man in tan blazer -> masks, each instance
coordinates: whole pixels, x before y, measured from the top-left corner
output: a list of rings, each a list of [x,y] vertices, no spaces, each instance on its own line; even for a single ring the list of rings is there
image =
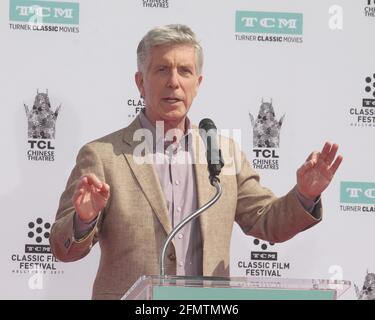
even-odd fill
[[[204,156],[205,146],[196,129],[187,118],[187,114],[200,85],[203,56],[202,50],[194,34],[186,25],[170,25],[152,29],[141,41],[137,49],[138,69],[135,79],[141,95],[145,100],[146,109],[127,127],[83,146],[77,157],[77,161],[61,197],[56,219],[51,231],[50,242],[53,253],[61,261],[75,261],[87,255],[94,244],[99,241],[101,252],[100,263],[92,294],[93,299],[119,299],[141,275],[159,274],[159,255],[166,238],[174,226],[191,212],[208,202],[216,192],[208,178],[207,163]],[[223,188],[223,194],[217,203],[204,213],[169,245],[167,251],[166,274],[217,276],[229,276],[229,252],[233,223],[237,222],[246,234],[273,242],[282,242],[319,222],[322,215],[320,195],[329,184],[341,162],[342,156],[336,156],[338,145],[326,143],[321,152],[313,152],[298,170],[296,186],[284,197],[278,198],[269,190],[260,185],[259,178],[235,143],[231,139],[220,137],[220,143],[226,165],[219,177]],[[173,151],[168,159],[180,154],[192,160],[177,165],[169,163],[155,163],[155,145],[161,141],[164,145],[167,139],[158,140],[156,135],[161,120],[165,134],[172,132],[173,139],[168,140]],[[144,137],[151,137],[151,144],[137,138],[144,133]],[[166,148],[160,154],[164,157]]]

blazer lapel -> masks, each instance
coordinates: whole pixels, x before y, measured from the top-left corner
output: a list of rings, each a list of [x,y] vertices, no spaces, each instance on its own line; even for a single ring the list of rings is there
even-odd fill
[[[172,228],[168,214],[168,210],[164,195],[158,178],[153,166],[151,155],[147,154],[143,157],[134,158],[134,150],[141,142],[133,140],[133,135],[136,130],[141,128],[138,118],[136,118],[128,127],[124,129],[123,139],[126,144],[124,152],[124,156],[129,165],[145,196],[148,200],[152,208],[167,234],[171,232]],[[140,164],[138,160],[143,160],[145,163]]]

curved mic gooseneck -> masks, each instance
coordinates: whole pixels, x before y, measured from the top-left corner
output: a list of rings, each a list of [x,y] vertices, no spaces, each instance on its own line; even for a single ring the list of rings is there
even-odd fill
[[[207,118],[200,121],[199,126],[199,132],[206,148],[206,152],[210,184],[216,188],[216,194],[211,200],[184,219],[175,227],[169,235],[165,243],[160,256],[160,275],[165,277],[165,263],[164,263],[166,251],[169,244],[179,230],[185,226],[188,223],[197,217],[203,212],[209,208],[218,201],[222,193],[222,189],[219,178],[216,176],[220,175],[222,167],[224,166],[224,161],[217,143],[217,130],[214,122],[210,119]]]
[[[197,217],[203,212],[207,209],[211,207],[220,197],[222,193],[222,188],[220,184],[220,180],[216,177],[211,178],[211,180],[212,185],[216,187],[216,193],[214,197],[208,202],[203,206],[180,222],[169,235],[165,243],[160,256],[160,274],[161,276],[165,276],[165,263],[164,263],[166,251],[169,244],[174,237],[177,233],[180,230],[189,222]]]

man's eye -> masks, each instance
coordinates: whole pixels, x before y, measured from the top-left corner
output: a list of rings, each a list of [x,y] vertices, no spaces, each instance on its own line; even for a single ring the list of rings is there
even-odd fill
[[[165,67],[159,67],[157,70],[157,72],[164,73],[166,72],[167,68]]]
[[[192,74],[191,70],[187,68],[184,68],[183,70],[182,68],[180,72],[183,74],[187,75],[188,74]]]

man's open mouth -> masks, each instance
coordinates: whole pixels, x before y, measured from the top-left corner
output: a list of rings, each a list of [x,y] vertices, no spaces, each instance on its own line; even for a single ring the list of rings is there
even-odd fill
[[[181,101],[181,99],[169,97],[165,98],[163,98],[163,100],[169,103],[174,104],[172,103],[176,103],[180,101]]]

